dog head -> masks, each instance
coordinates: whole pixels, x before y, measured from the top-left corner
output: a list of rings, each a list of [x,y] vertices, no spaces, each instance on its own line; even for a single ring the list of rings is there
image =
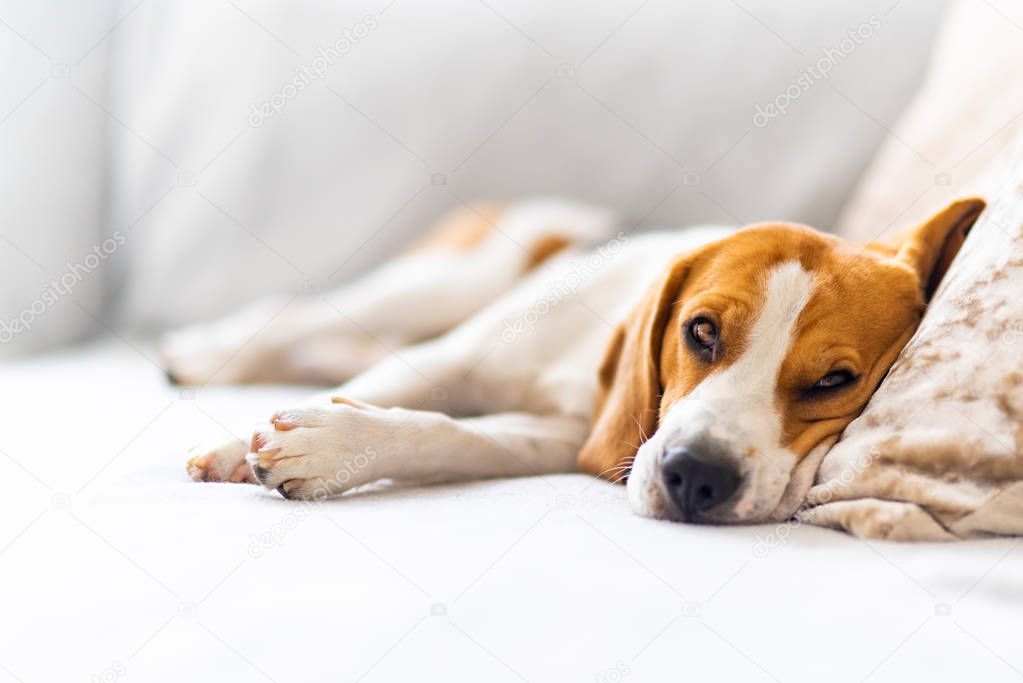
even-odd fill
[[[795,224],[754,224],[673,262],[613,336],[598,376],[601,388],[593,431],[579,455],[582,470],[611,478],[626,472],[629,502],[638,514],[679,521],[726,523],[764,520],[776,511],[800,464],[813,461],[833,444],[846,425],[859,414],[918,325],[927,303],[984,205],[982,199],[959,200],[895,241],[858,246]]]

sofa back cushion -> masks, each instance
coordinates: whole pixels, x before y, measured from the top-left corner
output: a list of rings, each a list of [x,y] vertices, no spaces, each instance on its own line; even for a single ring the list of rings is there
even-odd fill
[[[87,332],[129,334],[215,316],[263,293],[324,289],[355,275],[409,242],[440,214],[465,202],[543,194],[565,195],[610,206],[621,213],[625,227],[785,218],[831,227],[839,207],[919,81],[944,2],[830,3],[826,12],[813,0],[639,3],[610,0],[554,2],[277,1],[140,3],[134,0],[45,0],[8,7],[3,20],[16,31],[0,30],[0,143],[5,159],[0,195],[0,265],[8,276],[0,292],[0,321],[10,321],[40,296],[45,285],[120,230],[125,243],[67,297],[12,342],[0,345],[0,354],[71,340]]]

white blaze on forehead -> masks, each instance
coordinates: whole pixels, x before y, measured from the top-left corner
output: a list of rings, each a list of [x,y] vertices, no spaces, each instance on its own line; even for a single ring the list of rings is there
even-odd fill
[[[773,408],[774,398],[779,373],[793,340],[795,324],[810,298],[813,287],[813,278],[797,261],[788,261],[774,268],[767,278],[763,307],[748,332],[746,348],[736,361],[722,372],[710,376],[704,384],[713,385],[713,392],[708,385],[702,398],[720,397],[752,404],[756,407]]]
[[[788,474],[796,458],[781,447],[783,420],[777,409],[775,397],[780,370],[791,346],[797,321],[813,292],[813,276],[796,261],[787,261],[773,268],[760,286],[764,287],[763,305],[751,327],[746,332],[746,347],[733,364],[709,376],[684,399],[676,402],[662,420],[654,437],[644,443],[637,454],[629,484],[630,501],[641,515],[651,507],[647,497],[653,494],[652,483],[659,479],[657,463],[662,452],[670,446],[699,444],[705,438],[727,448],[736,462],[745,460],[747,469],[745,493],[736,506],[736,513],[743,515],[754,513],[762,507],[773,507],[788,481]],[[750,449],[755,450],[757,458],[747,459]],[[722,330],[726,340],[730,331]]]

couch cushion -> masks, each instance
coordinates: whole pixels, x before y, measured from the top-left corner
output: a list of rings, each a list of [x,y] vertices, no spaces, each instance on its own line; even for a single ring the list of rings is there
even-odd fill
[[[610,206],[624,215],[626,227],[785,218],[829,227],[861,171],[917,85],[943,3],[833,3],[822,13],[815,2],[593,2],[366,2],[144,2],[112,35],[111,110],[136,133],[112,127],[111,225],[136,225],[128,245],[130,268],[118,274],[115,325],[158,327],[216,315],[267,291],[291,293],[334,285],[388,256],[460,202],[555,193]],[[802,69],[825,60],[829,75],[800,90]],[[298,91],[292,81],[304,66],[323,74]],[[329,65],[321,61],[348,32],[358,34]],[[757,116],[772,104],[784,106],[785,115]]]
[[[955,198],[977,192],[971,184],[1023,129],[1023,40],[1020,40],[1023,11],[1017,3],[959,0],[950,7],[939,34],[923,86],[896,125],[842,213],[836,232],[853,240],[865,242],[896,231],[902,224],[913,224]]]
[[[109,152],[107,133],[112,122],[98,103],[104,98],[108,60],[107,44],[96,43],[118,20],[113,0],[47,0],[3,5],[0,27],[0,271],[0,358],[68,343],[103,329],[92,316],[100,314],[119,265],[129,257],[116,246],[111,254],[103,251],[103,242],[122,226],[103,223]],[[102,261],[92,249],[101,249]]]
[[[1017,675],[988,647],[1019,667],[1017,615],[1004,607],[1023,566],[1011,540],[964,544],[953,553],[940,547],[874,546],[818,527],[698,527],[654,521],[630,514],[623,487],[581,475],[537,477],[347,496],[312,507],[248,485],[191,483],[183,468],[184,450],[198,439],[245,433],[255,421],[301,397],[303,390],[262,387],[203,388],[190,395],[166,384],[160,371],[130,347],[115,339],[113,345],[2,365],[0,379],[6,398],[0,441],[0,595],[6,618],[0,620],[0,681],[304,681],[394,681],[442,678],[446,681],[652,681],[673,678],[700,680],[831,680],[837,661],[855,680],[912,680],[933,669],[952,679],[1006,681]]]

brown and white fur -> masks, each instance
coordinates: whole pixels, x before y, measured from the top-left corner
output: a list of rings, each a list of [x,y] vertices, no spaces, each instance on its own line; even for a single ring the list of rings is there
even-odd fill
[[[174,334],[164,347],[168,371],[181,383],[279,381],[344,383],[304,404],[278,410],[256,428],[250,443],[230,442],[199,449],[187,463],[190,475],[200,481],[257,481],[289,498],[320,498],[385,478],[410,485],[581,470],[627,484],[630,504],[638,514],[671,520],[729,523],[781,518],[790,514],[811,482],[820,458],[862,408],[918,325],[927,301],[983,207],[981,199],[959,200],[895,241],[859,246],[794,224],[768,223],[737,230],[709,227],[617,237],[594,251],[590,250],[617,230],[609,213],[568,202],[542,201],[462,212],[446,222],[424,243],[362,279],[310,302],[259,305],[226,320]]]

